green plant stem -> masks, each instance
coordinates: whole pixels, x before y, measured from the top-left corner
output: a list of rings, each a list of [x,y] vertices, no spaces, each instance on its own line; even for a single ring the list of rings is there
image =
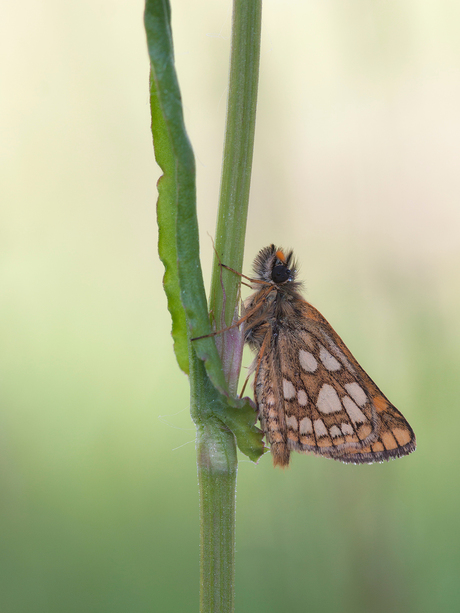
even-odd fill
[[[243,259],[253,151],[259,67],[261,22],[261,0],[234,0],[232,32],[230,78],[221,188],[215,245],[218,257],[214,257],[210,304],[212,314],[223,313],[225,325],[230,325],[234,316],[240,281],[236,274],[221,269],[218,260],[241,272]],[[205,389],[210,383],[204,372],[203,364],[193,354],[191,358],[192,412],[197,416],[197,458],[199,486],[201,530],[200,574],[201,578],[200,613],[232,613],[234,609],[235,511],[237,464],[235,437],[220,421],[211,418],[203,419],[205,413],[209,411],[209,397],[213,390]],[[226,356],[229,352],[229,345],[224,338],[221,347],[221,354],[228,379],[231,394],[236,392],[240,364],[235,368],[226,368]],[[223,322],[219,317],[216,322],[218,329]],[[241,351],[238,358],[241,364]]]
[[[233,13],[230,76],[227,110],[227,119],[218,215],[215,242],[216,251],[223,263],[240,272],[243,260],[253,152],[259,70],[261,26],[261,0],[234,0]],[[215,255],[211,283],[210,304],[212,313],[221,313],[225,305],[225,322],[227,326],[231,324],[238,297],[240,279],[234,274],[225,270],[221,271],[217,257]],[[225,299],[221,287],[221,274],[225,288]],[[221,326],[221,322],[217,321],[217,327]]]
[[[196,441],[200,510],[200,613],[230,613],[234,612],[235,544],[235,502],[237,467],[235,437],[219,420],[210,415],[210,402],[216,391],[206,374],[203,362],[191,354],[190,364],[191,376],[191,395],[193,410],[199,413],[202,419],[195,420],[197,428],[197,437]]]

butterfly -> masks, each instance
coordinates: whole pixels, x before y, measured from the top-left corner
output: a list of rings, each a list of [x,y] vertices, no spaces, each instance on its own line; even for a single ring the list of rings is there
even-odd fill
[[[254,374],[254,397],[262,429],[269,444],[274,465],[284,467],[289,466],[291,451],[310,453],[349,463],[373,463],[403,456],[415,450],[416,444],[414,432],[402,414],[393,406],[359,364],[326,319],[299,294],[300,283],[296,280],[297,271],[292,252],[270,245],[260,251],[254,262],[255,278],[250,280],[255,291],[244,303],[243,325],[245,342],[257,353],[251,370]]]

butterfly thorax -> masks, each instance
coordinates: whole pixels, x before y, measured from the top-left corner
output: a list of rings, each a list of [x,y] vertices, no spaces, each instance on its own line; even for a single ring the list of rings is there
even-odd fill
[[[267,333],[270,332],[270,338],[276,338],[280,329],[295,329],[297,320],[301,315],[299,307],[304,301],[300,295],[291,287],[279,287],[273,286],[270,290],[263,288],[250,297],[244,304],[244,311],[248,315],[245,324],[245,340],[255,351],[260,348]]]

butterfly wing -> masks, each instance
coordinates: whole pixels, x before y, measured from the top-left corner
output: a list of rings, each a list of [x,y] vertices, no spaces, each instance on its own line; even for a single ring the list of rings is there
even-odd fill
[[[294,326],[280,326],[276,333],[268,329],[259,352],[255,383],[255,394],[262,426],[270,443],[275,465],[288,466],[290,450],[313,453],[345,462],[360,463],[372,463],[406,455],[415,449],[415,435],[404,417],[388,400],[360,366],[341,339],[318,311],[307,302],[302,301],[301,314]]]
[[[270,445],[274,465],[289,466],[290,451],[287,445],[287,429],[282,388],[282,378],[279,365],[280,361],[279,351],[277,347],[277,335],[274,335],[271,325],[264,325],[264,331],[263,340],[259,348],[256,360],[254,382],[254,396],[257,406],[261,427]]]

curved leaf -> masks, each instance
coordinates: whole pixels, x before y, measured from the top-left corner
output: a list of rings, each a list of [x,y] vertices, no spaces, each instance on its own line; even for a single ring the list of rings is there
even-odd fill
[[[157,206],[157,216],[159,227],[159,253],[165,267],[164,286],[173,323],[174,348],[178,362],[183,371],[189,374],[189,350],[194,351],[199,359],[203,361],[206,371],[204,377],[213,383],[207,391],[208,407],[201,407],[204,414],[211,408],[213,415],[221,420],[234,434],[240,450],[255,461],[263,452],[262,433],[255,425],[257,415],[246,399],[231,399],[214,338],[204,338],[189,348],[190,338],[208,335],[211,330],[199,256],[199,241],[196,208],[195,162],[192,148],[185,129],[180,92],[174,65],[169,1],[165,0],[147,0],[144,18],[151,66],[150,97],[152,120],[152,130],[156,159],[163,172],[158,184],[159,196]],[[207,417],[203,414],[193,416],[199,420]]]
[[[199,256],[199,242],[196,210],[195,162],[193,152],[184,125],[181,97],[174,64],[169,2],[165,0],[147,0],[144,18],[151,66],[150,93],[152,128],[156,159],[164,173],[159,182],[158,216],[160,256],[166,268],[164,285],[168,300],[168,305],[173,321],[173,332],[176,356],[180,366],[185,372],[189,372],[187,340],[187,330],[189,338],[209,334],[211,330]],[[207,338],[194,347],[200,359],[204,360],[208,374],[216,387],[224,394],[228,394],[227,386],[223,373],[221,363],[213,338]]]

